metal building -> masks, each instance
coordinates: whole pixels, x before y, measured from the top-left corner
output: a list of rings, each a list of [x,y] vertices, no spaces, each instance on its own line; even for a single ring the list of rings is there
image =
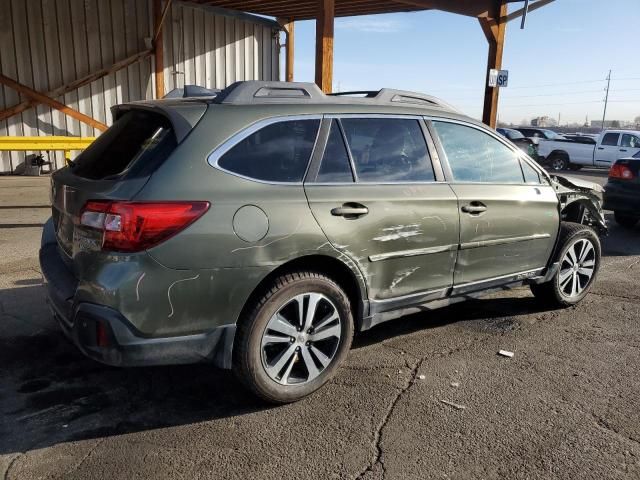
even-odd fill
[[[47,136],[95,137],[111,122],[110,107],[115,104],[135,100],[152,99],[177,87],[192,84],[221,89],[238,79],[279,80],[279,24],[258,16],[240,13],[189,2],[149,0],[2,0],[0,11],[0,136],[22,137]],[[25,152],[0,152],[0,172],[10,172],[24,160]],[[63,151],[49,154],[59,168],[64,164]],[[56,108],[47,102],[52,99],[76,113]],[[47,95],[42,100],[36,94]]]

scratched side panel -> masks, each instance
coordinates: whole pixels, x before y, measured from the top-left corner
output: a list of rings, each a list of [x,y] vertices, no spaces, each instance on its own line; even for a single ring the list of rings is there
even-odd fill
[[[158,263],[145,253],[129,255],[127,254],[101,254],[82,276],[75,299],[77,303],[84,301],[108,306],[119,311],[145,336],[160,336],[183,335],[207,331],[218,326],[235,323],[242,307],[256,284],[269,272],[267,268],[178,270],[167,268]]]
[[[427,290],[439,289],[451,286],[458,242],[458,214],[457,199],[448,185],[434,183],[385,185],[350,184],[346,185],[319,185],[309,184],[305,187],[311,208],[315,217],[334,247],[353,258],[363,272],[369,285],[371,299],[385,299]],[[347,202],[356,202],[369,208],[369,213],[354,220],[332,215],[331,210]]]
[[[455,285],[545,267],[555,243],[559,224],[558,199],[551,186],[509,185],[453,184],[452,187],[460,199],[461,206],[477,200],[487,206],[486,212],[476,215],[461,213],[460,221],[461,229],[460,242],[462,246],[455,272]],[[524,240],[510,243],[499,243],[514,238],[520,238]],[[494,244],[485,245],[481,242],[498,242]]]

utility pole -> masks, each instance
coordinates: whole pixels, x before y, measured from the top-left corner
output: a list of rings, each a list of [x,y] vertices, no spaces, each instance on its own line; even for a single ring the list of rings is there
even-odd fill
[[[604,104],[604,108],[602,124],[602,130],[606,129],[605,128],[605,122],[607,106],[608,102],[608,98],[610,86],[611,74],[611,70],[609,70],[609,73],[607,79],[607,83],[606,94]]]

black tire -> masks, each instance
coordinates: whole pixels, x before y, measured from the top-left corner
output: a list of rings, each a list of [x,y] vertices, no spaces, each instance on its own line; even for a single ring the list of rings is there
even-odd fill
[[[548,160],[548,164],[551,169],[555,171],[560,171],[568,169],[570,164],[567,156],[566,155],[554,153],[549,156]]]
[[[299,400],[311,394],[320,388],[333,377],[336,371],[346,358],[350,349],[354,331],[354,322],[349,298],[338,284],[323,274],[310,271],[297,271],[277,277],[264,292],[253,301],[239,322],[234,345],[233,358],[233,369],[239,380],[254,394],[269,403],[284,404]],[[330,300],[340,316],[340,338],[330,363],[314,379],[298,385],[283,385],[270,377],[263,362],[262,338],[272,317],[297,296],[313,292],[321,294]],[[291,363],[298,363],[298,353]]]
[[[639,218],[621,213],[617,212],[614,212],[614,218],[617,224],[625,228],[633,228],[638,222]]]
[[[570,222],[563,222],[561,226],[560,235],[557,248],[552,262],[559,262],[560,264],[552,279],[547,282],[540,284],[531,284],[531,290],[535,297],[546,304],[557,307],[568,307],[579,303],[587,294],[591,288],[597,276],[601,259],[601,247],[599,238],[593,229],[587,226]],[[584,239],[592,244],[594,251],[593,257],[594,265],[593,272],[591,276],[580,293],[576,295],[568,295],[563,289],[560,284],[560,279],[564,264],[563,260],[567,254],[568,250],[574,246],[577,242]]]

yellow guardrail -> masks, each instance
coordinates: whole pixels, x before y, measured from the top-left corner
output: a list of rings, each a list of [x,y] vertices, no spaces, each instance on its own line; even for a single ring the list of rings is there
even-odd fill
[[[74,150],[82,150],[88,147],[95,139],[95,137],[78,137],[56,136],[26,137],[24,136],[0,136],[0,151],[51,151],[53,150],[64,151],[65,161],[70,160],[70,152]]]

